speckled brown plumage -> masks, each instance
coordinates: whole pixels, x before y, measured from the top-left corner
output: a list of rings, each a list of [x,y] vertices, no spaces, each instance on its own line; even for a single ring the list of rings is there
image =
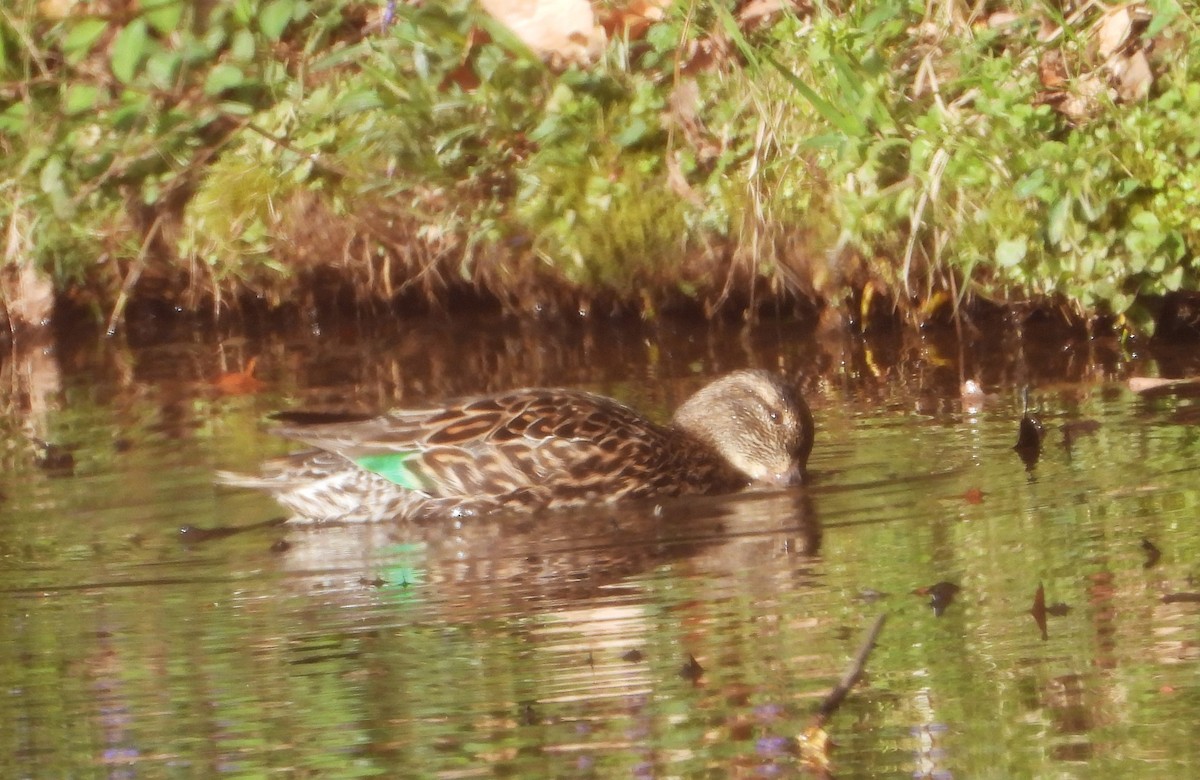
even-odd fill
[[[468,514],[499,508],[526,510],[591,502],[731,492],[754,482],[791,484],[800,480],[812,443],[813,421],[801,397],[777,376],[764,371],[738,371],[708,384],[681,406],[670,425],[656,424],[614,399],[575,390],[534,388],[463,400],[435,409],[402,410],[367,419],[340,418],[324,423],[318,414],[285,414],[277,432],[316,449],[267,463],[261,476],[219,475],[225,483],[267,489],[300,520],[366,521],[445,514]]]

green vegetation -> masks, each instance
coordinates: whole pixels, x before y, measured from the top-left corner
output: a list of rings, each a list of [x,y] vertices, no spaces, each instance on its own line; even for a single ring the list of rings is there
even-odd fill
[[[1060,301],[1072,312],[1109,311],[1145,325],[1141,300],[1197,285],[1193,256],[1200,241],[1200,38],[1195,8],[1170,0],[1107,9],[1096,3],[1064,15],[1052,5],[1023,0],[987,17],[966,2],[821,3],[752,20],[729,3],[677,0],[657,23],[626,28],[620,12],[599,62],[552,68],[467,0],[398,6],[385,28],[383,4],[329,0],[172,0],[73,4],[19,0],[0,19],[0,220],[6,229],[4,264],[32,263],[105,316],[129,294],[164,296],[185,307],[220,306],[250,294],[280,303],[333,276],[363,299],[412,294],[430,301],[467,287],[510,306],[623,307],[650,313],[682,301],[714,310],[782,298],[826,302],[884,297],[914,321],[965,299]]]

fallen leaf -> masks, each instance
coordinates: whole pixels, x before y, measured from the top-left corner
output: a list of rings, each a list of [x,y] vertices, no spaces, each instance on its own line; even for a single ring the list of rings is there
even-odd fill
[[[1161,557],[1161,550],[1151,541],[1143,536],[1141,543],[1141,547],[1146,554],[1147,558],[1143,565],[1144,570],[1154,567],[1159,561]]]
[[[588,0],[479,0],[488,14],[507,27],[526,45],[540,57],[553,63],[589,64],[595,61],[606,44],[606,35],[603,28],[597,25],[595,14]]]
[[[1139,50],[1128,57],[1119,59],[1110,66],[1117,83],[1117,93],[1124,102],[1135,102],[1143,100],[1148,96],[1153,82],[1153,76],[1148,59],[1144,51]]]
[[[474,26],[468,33],[464,44],[462,58],[460,64],[446,74],[438,88],[444,91],[454,84],[464,91],[471,91],[477,88],[481,82],[475,67],[475,58],[480,48],[491,41],[491,37],[486,31]]]
[[[633,0],[621,6],[602,6],[598,11],[598,24],[605,32],[609,38],[623,37],[629,40],[640,40],[653,24],[665,18],[664,10],[675,0]]]
[[[946,581],[942,581],[930,586],[919,588],[913,591],[913,595],[926,595],[930,597],[929,602],[936,616],[940,617],[953,601],[956,595],[961,589],[958,585]]]
[[[991,29],[998,29],[1014,25],[1016,23],[1022,21],[1023,17],[1010,11],[998,11],[989,15],[986,20],[986,26]]]
[[[680,52],[680,59],[683,63],[679,73],[683,75],[692,75],[696,73],[715,69],[730,57],[730,43],[724,36],[710,36],[688,41]]]
[[[1080,126],[1091,120],[1098,112],[1102,104],[1101,98],[1108,93],[1107,80],[1092,72],[1077,79],[1070,84],[1071,89],[1050,90],[1039,93],[1034,103],[1050,105],[1069,120],[1073,125]]]
[[[705,671],[692,654],[688,654],[687,659],[681,667],[678,674],[685,679],[693,683],[697,683]]]
[[[737,14],[740,29],[748,32],[765,27],[771,24],[780,13],[795,6],[794,0],[750,0],[741,6]]]
[[[1049,89],[1058,89],[1067,84],[1068,74],[1062,52],[1058,49],[1048,49],[1043,54],[1039,62],[1039,78],[1043,86]]]
[[[1039,14],[1039,24],[1036,39],[1041,43],[1045,43],[1054,40],[1062,34],[1062,27],[1049,17],[1043,14]]]
[[[1129,39],[1133,24],[1133,19],[1128,5],[1123,5],[1112,9],[1105,13],[1096,24],[1096,38],[1099,55],[1103,58],[1107,58],[1124,46]]]
[[[264,388],[265,384],[253,376],[257,361],[257,357],[252,357],[242,371],[225,373],[218,377],[213,383],[216,390],[224,395],[247,395],[257,393]]]
[[[971,487],[966,490],[963,495],[964,501],[969,504],[976,505],[981,504],[984,499],[984,493],[979,487]]]
[[[1018,441],[1013,448],[1017,453],[1026,466],[1032,468],[1037,462],[1040,456],[1045,429],[1038,416],[1026,412],[1019,423]]]
[[[1045,601],[1044,585],[1039,583],[1035,595],[1033,605],[1030,611],[1040,631],[1041,637],[1043,641],[1048,640],[1047,621],[1047,613]]]

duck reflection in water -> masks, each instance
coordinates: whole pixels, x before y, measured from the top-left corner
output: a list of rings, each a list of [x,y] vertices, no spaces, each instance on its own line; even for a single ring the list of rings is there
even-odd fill
[[[399,599],[431,600],[439,615],[453,622],[532,612],[592,609],[640,590],[661,566],[671,567],[672,576],[717,581],[732,577],[760,581],[763,597],[814,584],[823,531],[808,490],[718,497],[688,497],[661,503],[633,502],[527,513],[494,512],[490,515],[436,523],[427,522],[284,524],[275,557],[293,589],[342,606],[382,604]]]

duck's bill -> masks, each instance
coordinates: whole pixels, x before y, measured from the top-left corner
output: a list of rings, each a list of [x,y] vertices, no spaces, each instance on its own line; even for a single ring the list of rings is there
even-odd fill
[[[805,480],[805,472],[798,465],[785,471],[769,475],[762,481],[766,484],[781,487],[785,487],[801,485]]]

